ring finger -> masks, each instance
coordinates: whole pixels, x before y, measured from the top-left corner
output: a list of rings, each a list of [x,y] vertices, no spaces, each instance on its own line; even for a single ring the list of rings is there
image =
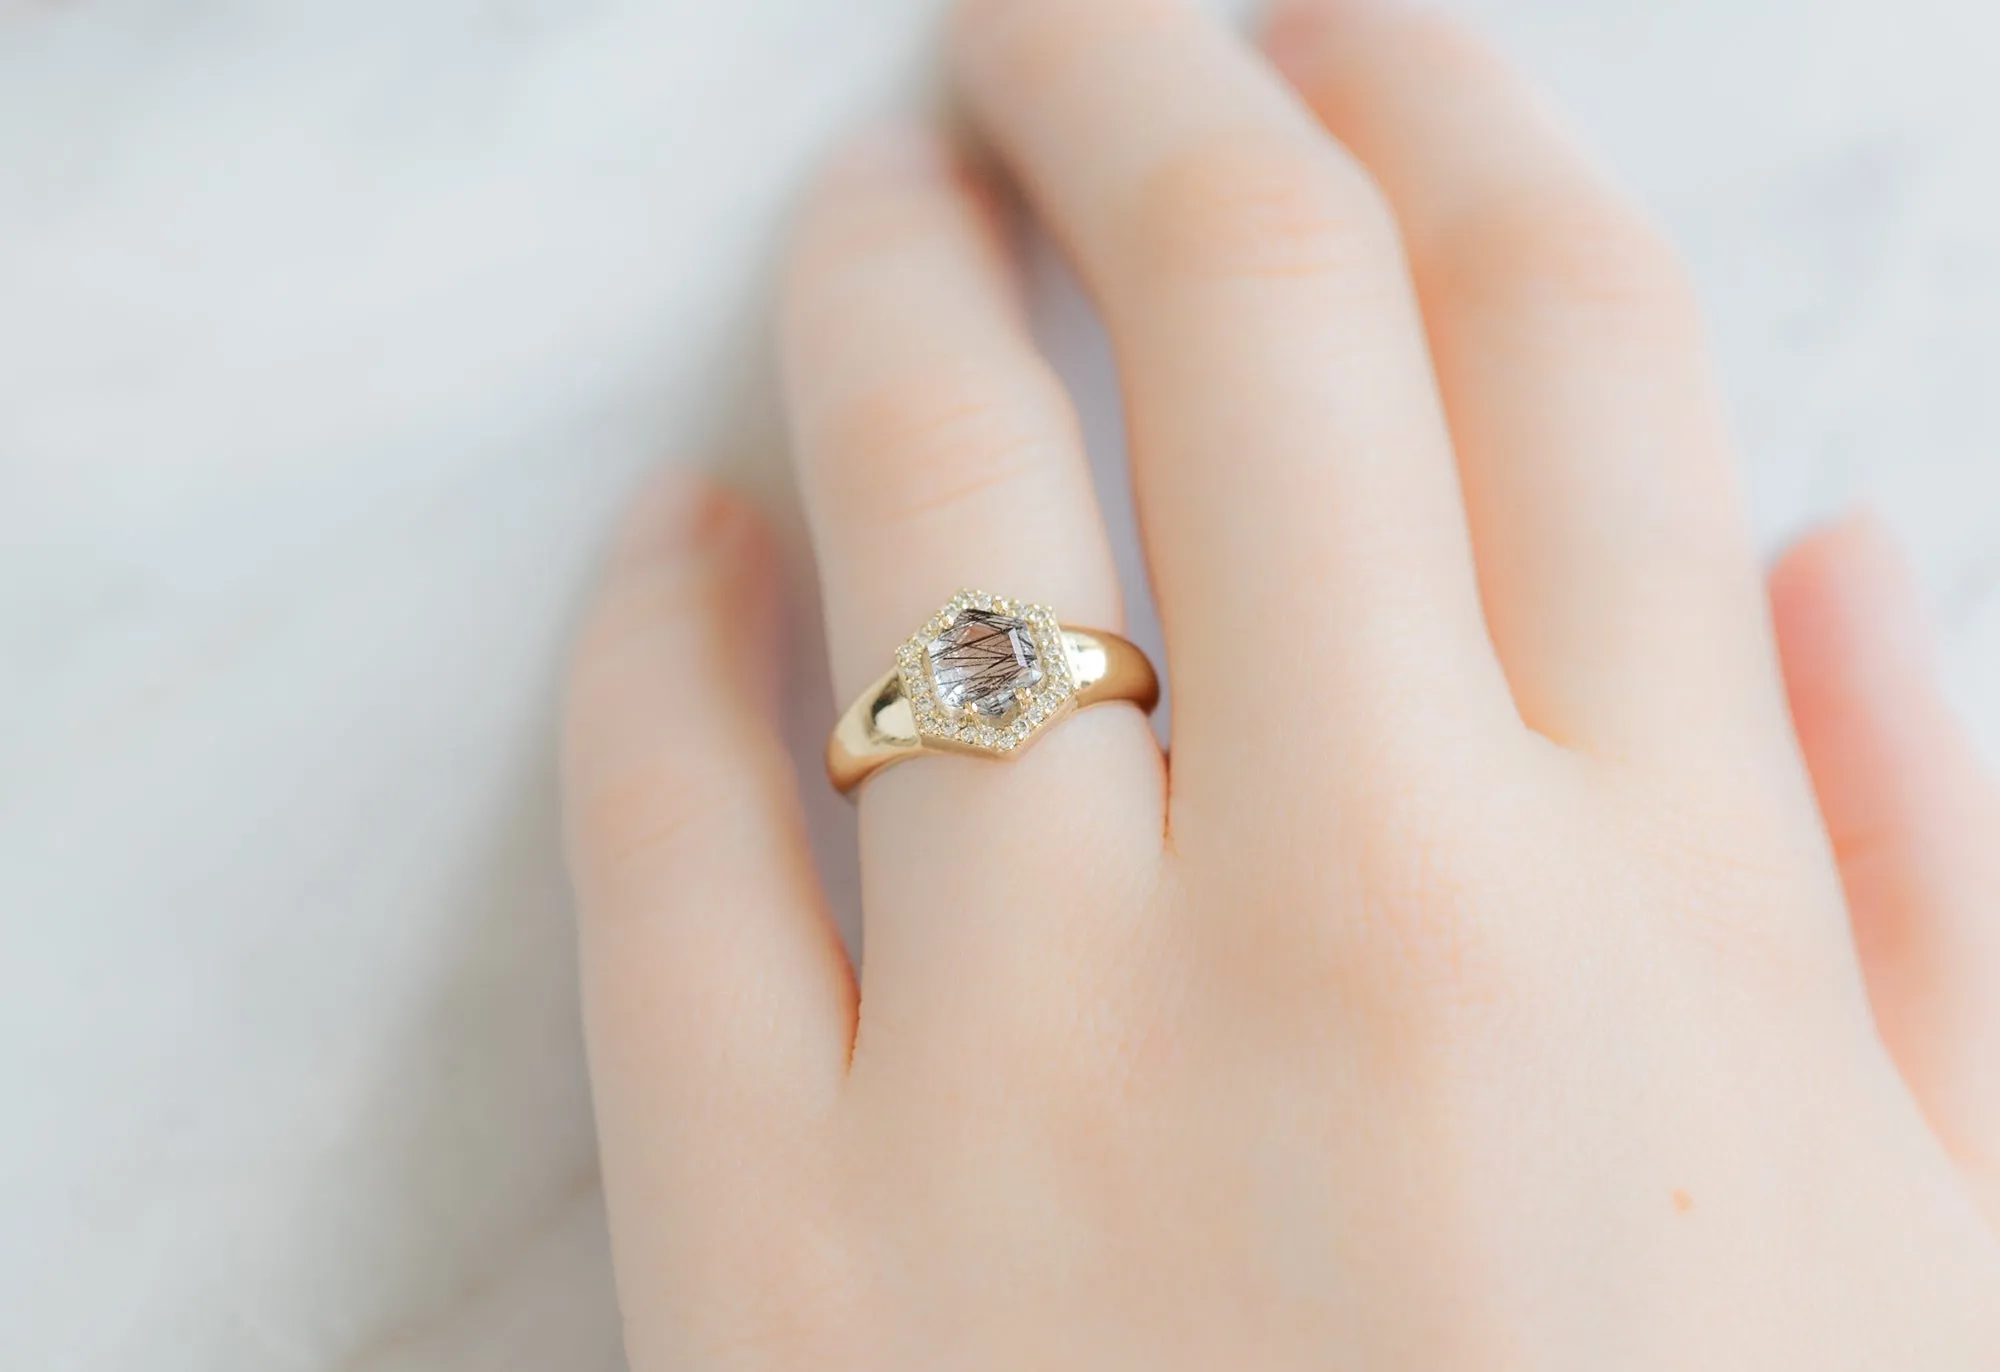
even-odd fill
[[[819,563],[835,685],[844,703],[893,663],[896,646],[956,590],[970,587],[1050,605],[1068,622],[1118,630],[1122,618],[1116,574],[1068,396],[1029,339],[1003,227],[984,189],[959,165],[942,139],[918,127],[870,134],[841,157],[806,206],[787,275],[783,343],[796,464]],[[1061,852],[1158,854],[1164,801],[1160,754],[1138,710],[1089,709],[1009,764],[943,756],[888,770],[861,789],[868,983],[877,982],[886,962],[977,945],[990,966],[995,938],[1049,934],[1018,910],[983,910],[980,901],[1005,899],[1009,883],[967,883],[968,844],[993,853],[1034,850],[1045,864]],[[903,982],[950,986],[955,979],[927,975]],[[1039,799],[1057,793],[1077,800],[1054,808]]]

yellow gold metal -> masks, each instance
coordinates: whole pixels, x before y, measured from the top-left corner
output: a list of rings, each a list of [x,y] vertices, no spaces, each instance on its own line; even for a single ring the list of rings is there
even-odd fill
[[[825,761],[829,779],[839,792],[851,796],[862,781],[881,769],[927,753],[961,753],[1006,760],[1025,750],[1052,725],[1076,709],[1113,701],[1131,702],[1149,713],[1160,699],[1158,677],[1143,651],[1120,636],[1099,630],[1057,625],[1046,609],[968,591],[961,593],[899,651],[899,665],[872,684],[842,715],[828,742]],[[954,716],[937,704],[924,664],[923,645],[951,623],[954,613],[976,606],[1029,619],[1046,663],[1045,682],[1021,692],[1022,712],[1009,726],[997,728]]]

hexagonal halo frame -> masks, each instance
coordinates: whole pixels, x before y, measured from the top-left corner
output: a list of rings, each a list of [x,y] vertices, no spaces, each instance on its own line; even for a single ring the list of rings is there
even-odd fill
[[[949,751],[966,751],[994,757],[1009,757],[1028,745],[1075,705],[1075,673],[1060,625],[1049,607],[966,589],[957,594],[897,650],[897,668],[922,746]],[[1030,689],[1015,719],[1003,724],[988,724],[969,711],[950,711],[941,703],[930,669],[928,646],[966,609],[984,610],[1024,620],[1043,667],[1042,680]]]

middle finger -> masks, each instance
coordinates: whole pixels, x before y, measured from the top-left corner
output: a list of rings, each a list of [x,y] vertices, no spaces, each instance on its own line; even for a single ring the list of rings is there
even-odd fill
[[[1456,723],[1511,720],[1513,709],[1483,626],[1462,504],[1420,321],[1392,219],[1366,175],[1232,34],[1173,0],[973,0],[959,12],[957,63],[976,114],[1076,262],[1109,323],[1125,383],[1137,491],[1168,640],[1175,699],[1174,827],[1183,829],[1194,811],[1243,817],[1310,791],[1384,780],[1365,760]]]

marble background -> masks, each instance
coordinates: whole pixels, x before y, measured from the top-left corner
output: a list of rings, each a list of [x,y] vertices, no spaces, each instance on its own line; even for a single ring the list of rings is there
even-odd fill
[[[720,462],[785,501],[766,373],[765,266],[802,168],[856,114],[928,92],[935,0],[0,0],[0,1366],[25,1372],[616,1368],[620,1360],[584,1084],[552,788],[551,718],[559,658],[606,519],[639,471],[659,459]],[[1907,534],[1939,605],[1952,681],[1990,748],[2000,743],[2000,232],[2000,96],[1990,76],[2000,12],[1956,0],[1462,0],[1570,106],[1612,165],[1681,239],[1708,296],[1767,540],[1862,497]],[[1037,268],[1045,321],[1115,484],[1116,426],[1102,344],[1057,268]],[[823,679],[802,667],[794,710],[808,751],[829,714]],[[851,883],[843,811],[822,806],[819,841],[836,884]]]

